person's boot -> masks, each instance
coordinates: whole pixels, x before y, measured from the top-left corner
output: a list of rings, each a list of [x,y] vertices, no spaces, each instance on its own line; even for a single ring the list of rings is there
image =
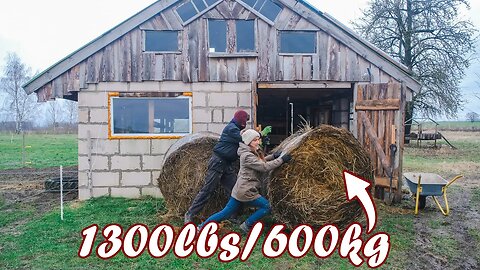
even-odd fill
[[[246,222],[243,222],[240,226],[240,228],[244,234],[248,234],[250,231],[251,227],[246,224]]]
[[[187,211],[184,216],[184,224],[190,223],[193,222],[193,216]]]

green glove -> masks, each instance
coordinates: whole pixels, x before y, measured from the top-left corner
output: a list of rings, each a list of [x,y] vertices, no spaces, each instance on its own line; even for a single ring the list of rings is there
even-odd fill
[[[270,126],[266,126],[261,132],[262,137],[264,137],[268,135],[270,132],[271,134],[272,127]]]

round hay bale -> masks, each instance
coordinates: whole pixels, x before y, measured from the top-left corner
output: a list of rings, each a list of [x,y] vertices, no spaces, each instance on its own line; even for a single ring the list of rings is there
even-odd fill
[[[348,170],[367,179],[373,179],[373,171],[369,155],[349,131],[331,126],[323,125],[314,129],[307,129],[288,138],[276,150],[290,153],[293,158],[291,162],[272,171],[268,185],[268,193],[272,208],[273,215],[275,219],[291,228],[299,224],[308,224],[317,228],[327,224],[335,224],[342,230],[362,215],[362,208],[357,201],[347,202],[343,177],[343,170]]]
[[[212,155],[214,146],[218,141],[219,135],[214,133],[204,132],[186,136],[179,140],[169,148],[164,158],[164,163],[159,177],[157,181],[165,201],[168,211],[167,215],[182,217],[188,209],[203,185],[207,169],[208,162]],[[199,215],[201,217],[206,217],[222,209],[229,198],[221,185],[219,185],[212,195],[212,196]]]

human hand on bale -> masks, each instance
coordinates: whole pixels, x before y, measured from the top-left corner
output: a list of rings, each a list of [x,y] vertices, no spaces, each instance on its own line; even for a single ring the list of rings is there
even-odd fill
[[[273,154],[273,158],[275,159],[279,158],[282,152],[280,151],[275,152]]]
[[[286,154],[282,156],[281,158],[285,164],[286,163],[287,163],[291,161],[292,157],[290,154]]]

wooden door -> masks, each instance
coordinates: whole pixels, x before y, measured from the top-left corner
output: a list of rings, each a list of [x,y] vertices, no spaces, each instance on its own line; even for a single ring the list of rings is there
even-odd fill
[[[400,194],[401,188],[401,180],[403,149],[404,125],[404,112],[406,95],[405,86],[399,83],[392,83],[370,84],[357,84],[355,98],[356,96],[355,106],[357,130],[357,138],[369,153],[375,170],[375,182],[378,187],[387,187],[390,183],[390,174],[392,161],[391,156],[391,145],[395,145],[397,149],[394,157],[393,186],[398,194]],[[378,194],[378,189],[375,196],[383,198],[383,194]]]

